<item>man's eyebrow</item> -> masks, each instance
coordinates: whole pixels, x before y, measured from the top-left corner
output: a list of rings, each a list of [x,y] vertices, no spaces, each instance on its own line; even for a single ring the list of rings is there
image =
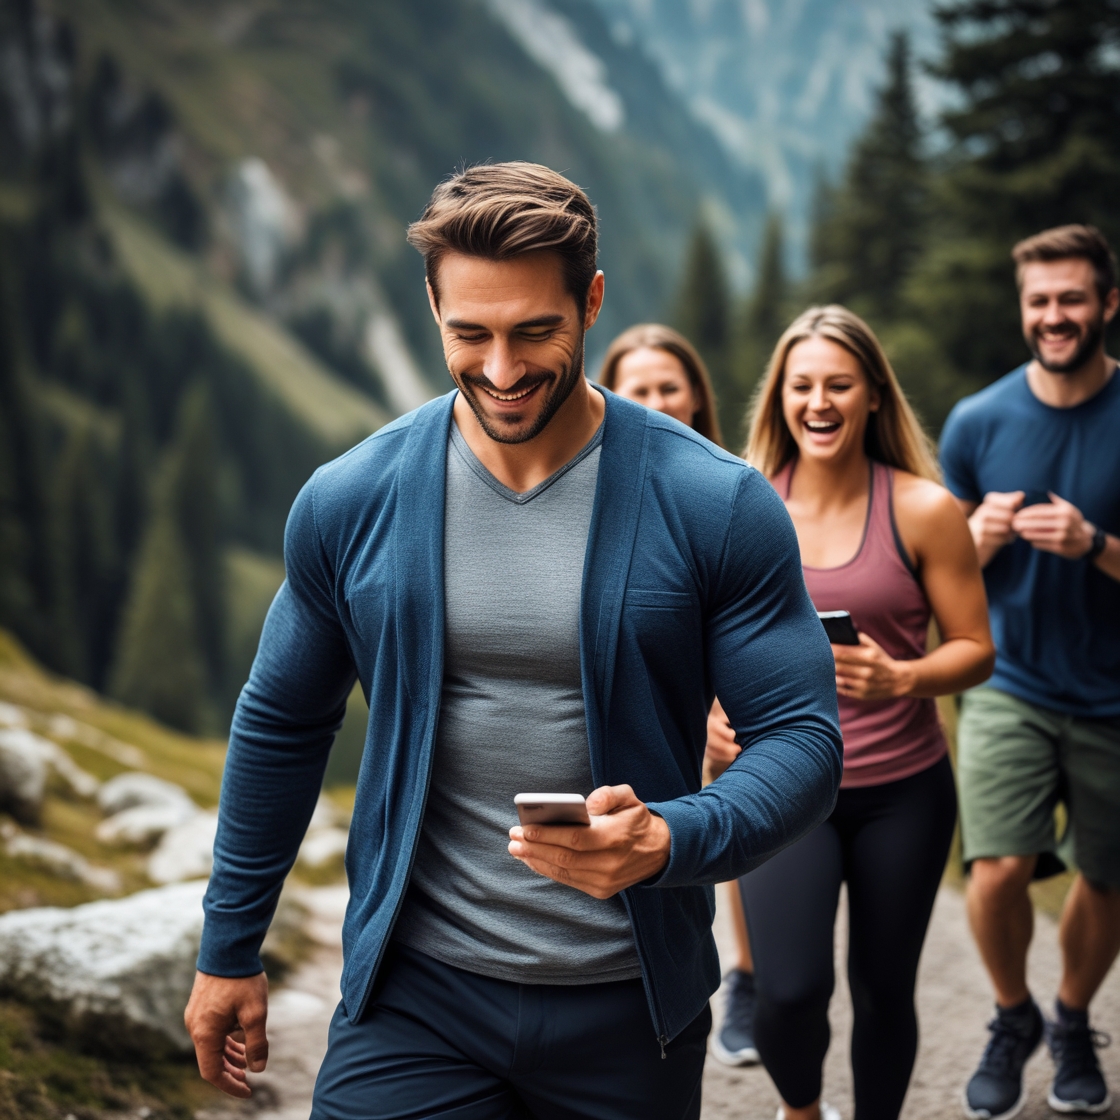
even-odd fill
[[[514,328],[518,330],[556,326],[562,324],[565,320],[565,316],[558,313],[548,315],[544,315],[528,320],[517,323]],[[489,329],[483,325],[459,319],[450,318],[443,321],[444,325],[454,330],[480,331]]]

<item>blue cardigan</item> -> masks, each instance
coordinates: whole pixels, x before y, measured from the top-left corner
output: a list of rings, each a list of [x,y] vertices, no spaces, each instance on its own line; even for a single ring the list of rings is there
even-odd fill
[[[762,475],[677,422],[606,392],[605,428],[584,572],[580,622],[581,664],[592,772],[596,785],[628,783],[671,828],[671,860],[658,877],[622,892],[635,937],[654,1028],[662,1042],[675,1037],[701,1010],[721,979],[712,928],[715,882],[734,879],[765,861],[826,818],[834,803],[843,759],[830,648],[805,589],[795,534],[781,501]],[[327,757],[356,677],[371,709],[346,858],[351,895],[344,926],[343,1003],[352,1020],[361,1017],[406,889],[424,813],[443,678],[443,526],[446,454],[454,391],[391,423],[313,475],[294,502],[284,540],[287,578],[270,609],[252,672],[237,705],[231,732],[198,968],[230,978],[260,972],[259,948],[316,802]],[[720,779],[701,789],[707,711],[717,693],[745,749]]]

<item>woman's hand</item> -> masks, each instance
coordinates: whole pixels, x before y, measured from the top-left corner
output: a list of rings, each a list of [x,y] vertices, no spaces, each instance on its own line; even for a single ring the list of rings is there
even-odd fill
[[[731,726],[724,711],[717,698],[713,703],[707,719],[707,744],[705,758],[705,767],[713,780],[727,769],[741,751],[741,747],[736,740],[734,730]]]
[[[892,659],[883,648],[865,633],[859,633],[860,645],[832,645],[836,666],[837,695],[858,700],[874,700],[891,699],[909,695],[914,686],[915,680],[912,662]]]

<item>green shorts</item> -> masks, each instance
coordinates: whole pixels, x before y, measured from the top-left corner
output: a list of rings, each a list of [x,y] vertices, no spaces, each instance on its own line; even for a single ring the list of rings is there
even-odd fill
[[[964,694],[958,727],[958,773],[964,861],[967,867],[976,858],[1038,854],[1037,879],[1056,874],[1072,862],[1090,882],[1120,888],[1120,719],[1093,720],[1065,715],[1039,707],[994,688],[980,687]],[[1054,811],[1060,802],[1065,806],[1069,824],[1063,837],[1058,837]]]

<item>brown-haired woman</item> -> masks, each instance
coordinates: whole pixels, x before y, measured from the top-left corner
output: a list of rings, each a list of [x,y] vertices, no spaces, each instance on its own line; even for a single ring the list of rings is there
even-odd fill
[[[647,323],[628,328],[609,345],[600,374],[600,383],[617,394],[675,418],[722,447],[713,388],[704,362],[690,342],[681,333],[661,324]],[[738,889],[732,882],[729,907],[736,935],[738,961],[725,980],[727,996],[721,1027],[712,1040],[712,1052],[724,1065],[739,1066],[754,1064],[760,1060],[754,1040],[754,980],[749,938]],[[706,768],[711,779],[727,768],[741,749],[717,699],[709,716]]]
[[[710,377],[701,357],[689,341],[675,330],[661,324],[647,323],[633,326],[615,338],[607,350],[599,377],[600,384],[619,395],[671,416],[697,431],[706,438],[722,446]]]
[[[855,1014],[851,1049],[856,1120],[895,1120],[903,1103],[916,1052],[917,1024],[913,996],[918,960],[957,815],[954,784],[933,698],[975,685],[990,675],[994,659],[980,569],[965,518],[939,479],[934,455],[871,328],[842,306],[806,310],[787,330],[778,343],[753,407],[747,459],[770,478],[786,504],[798,534],[806,584],[818,611],[848,610],[859,633],[859,645],[833,645],[846,769],[835,811],[819,828],[740,881],[755,962],[758,999],[755,1025],[758,1050],[782,1097],[785,1120],[816,1120],[821,1114],[821,1071],[829,1040],[828,1005],[833,989],[833,936],[840,884],[847,882],[850,931],[848,973]],[[930,615],[937,621],[942,644],[926,654]]]

